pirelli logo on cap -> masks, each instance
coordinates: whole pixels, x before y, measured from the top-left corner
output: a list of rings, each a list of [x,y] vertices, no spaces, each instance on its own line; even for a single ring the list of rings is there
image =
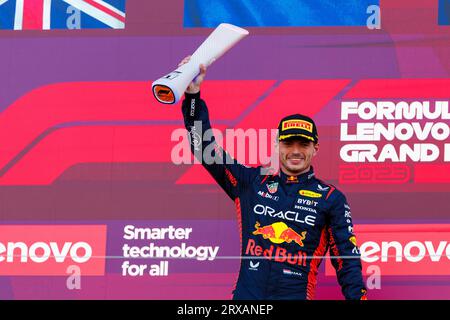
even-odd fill
[[[313,124],[307,121],[303,120],[297,120],[293,119],[295,120],[287,120],[282,123],[282,131],[288,130],[291,129],[302,129],[312,133],[313,129]]]

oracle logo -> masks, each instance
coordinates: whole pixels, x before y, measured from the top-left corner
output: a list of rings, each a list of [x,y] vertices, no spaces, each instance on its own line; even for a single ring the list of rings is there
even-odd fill
[[[106,225],[1,225],[0,230],[0,275],[44,275],[51,276],[66,275],[67,267],[78,264],[83,275],[104,275],[105,271],[106,241]]]
[[[440,262],[443,257],[445,257],[450,260],[450,244],[445,241],[441,241],[436,245],[431,241],[426,241],[422,242],[418,241],[413,241],[409,242],[404,245],[397,241],[386,242],[386,241],[381,242],[381,247],[377,242],[371,241],[367,241],[360,246],[361,258],[364,262],[372,263],[378,261],[383,262],[387,262],[392,259],[398,262],[407,261],[415,263],[422,261],[423,259],[427,259],[431,262]]]
[[[56,263],[64,263],[68,255],[74,263],[85,263],[92,257],[92,248],[87,242],[78,242],[73,244],[72,242],[65,242],[61,248],[56,242],[44,243],[46,242],[36,242],[29,246],[22,242],[8,242],[6,245],[0,242],[0,262],[13,263],[16,259],[20,259],[20,262],[25,263],[30,260],[36,263],[43,263],[53,258]],[[82,254],[78,253],[82,250]],[[6,257],[2,254],[6,253]]]

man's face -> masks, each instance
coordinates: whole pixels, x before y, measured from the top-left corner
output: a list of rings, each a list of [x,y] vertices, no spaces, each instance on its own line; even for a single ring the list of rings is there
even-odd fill
[[[309,169],[312,159],[317,153],[319,148],[319,144],[314,144],[314,142],[304,139],[294,138],[286,139],[279,142],[279,150],[280,166],[283,172],[290,175],[297,175],[306,171]]]

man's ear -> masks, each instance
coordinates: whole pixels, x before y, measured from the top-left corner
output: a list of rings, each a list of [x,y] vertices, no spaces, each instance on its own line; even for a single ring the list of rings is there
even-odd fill
[[[317,144],[314,144],[314,151],[313,156],[316,156],[319,150],[319,143],[315,143]]]

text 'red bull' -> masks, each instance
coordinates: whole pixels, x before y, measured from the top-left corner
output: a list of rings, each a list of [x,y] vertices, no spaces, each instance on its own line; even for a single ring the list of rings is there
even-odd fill
[[[261,246],[255,244],[257,243],[252,239],[249,239],[246,249],[245,254],[253,256],[262,256],[270,260],[274,260],[274,261],[283,263],[286,262],[293,265],[297,265],[306,267],[306,260],[307,256],[305,252],[299,251],[295,254],[286,252],[288,251],[281,247],[276,247],[272,244],[269,248],[265,249]]]

